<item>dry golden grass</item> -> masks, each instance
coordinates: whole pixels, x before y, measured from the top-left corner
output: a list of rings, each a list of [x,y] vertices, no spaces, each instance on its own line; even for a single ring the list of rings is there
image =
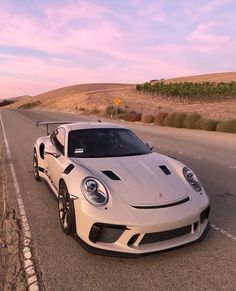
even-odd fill
[[[172,112],[177,111],[191,113],[197,112],[204,117],[214,119],[231,119],[236,118],[236,100],[229,100],[222,102],[186,104],[163,99],[159,97],[154,97],[140,93],[135,92],[135,85],[125,84],[115,84],[102,83],[98,84],[88,84],[72,86],[59,89],[48,92],[32,97],[26,97],[7,107],[16,108],[26,103],[40,100],[42,104],[34,108],[40,110],[42,110],[76,112],[84,113],[81,109],[86,108],[85,112],[97,110],[104,112],[106,107],[113,104],[114,97],[119,96],[122,101],[121,108],[127,106],[129,111],[133,110],[146,114],[150,113],[156,115],[159,111]],[[184,81],[186,78],[192,81],[213,80],[218,82],[223,81],[228,82],[226,81],[236,80],[236,73],[221,73],[217,74],[213,74],[180,78],[172,79],[171,80],[175,80]]]
[[[217,82],[225,82],[236,81],[236,72],[225,72],[223,73],[215,73],[209,74],[197,75],[182,77],[174,78],[165,80],[165,82],[202,82],[207,81],[219,83]]]

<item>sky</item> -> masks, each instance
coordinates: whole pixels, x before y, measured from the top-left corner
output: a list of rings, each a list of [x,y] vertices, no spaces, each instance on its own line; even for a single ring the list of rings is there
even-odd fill
[[[75,84],[103,82],[139,83],[153,79],[157,79],[206,73],[236,71],[236,27],[235,23],[236,7],[236,0],[83,0],[0,0],[0,98],[6,98],[24,95],[35,95],[53,89]]]

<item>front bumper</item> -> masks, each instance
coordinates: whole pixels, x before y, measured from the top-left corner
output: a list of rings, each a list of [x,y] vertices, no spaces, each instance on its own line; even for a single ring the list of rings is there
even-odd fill
[[[158,209],[135,209],[130,206],[124,207],[116,204],[116,208],[112,207],[96,208],[89,204],[84,200],[78,199],[74,201],[76,218],[76,232],[81,241],[83,246],[88,250],[92,250],[96,249],[102,251],[116,252],[116,253],[140,255],[144,254],[151,253],[173,248],[199,240],[209,229],[209,223],[208,218],[210,209],[207,196],[198,205],[190,201],[180,205],[168,208]]]

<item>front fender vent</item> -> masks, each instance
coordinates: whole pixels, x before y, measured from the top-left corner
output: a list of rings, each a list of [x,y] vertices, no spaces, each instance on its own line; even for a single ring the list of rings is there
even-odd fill
[[[74,169],[74,165],[73,164],[69,164],[65,169],[63,173],[67,175]]]
[[[102,171],[106,176],[113,180],[121,180],[113,171],[109,170],[104,170],[106,171]]]

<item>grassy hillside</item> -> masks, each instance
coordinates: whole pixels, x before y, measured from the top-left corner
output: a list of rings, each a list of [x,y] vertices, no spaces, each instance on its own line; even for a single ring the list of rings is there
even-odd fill
[[[222,73],[217,73],[198,75],[189,76],[174,78],[165,80],[165,82],[169,83],[170,81],[171,83],[178,82],[203,82],[207,81],[212,82],[217,82],[217,83],[221,82],[225,82],[236,81],[236,72],[226,72]]]
[[[152,113],[154,114],[161,111],[172,112],[176,111],[193,112],[198,112],[204,117],[216,119],[228,119],[236,117],[236,100],[231,100],[205,103],[205,106],[201,103],[195,103],[173,102],[173,100],[166,100],[160,97],[154,97],[135,90],[136,85],[124,84],[101,83],[97,84],[85,84],[66,87],[54,90],[32,97],[28,96],[23,98],[11,105],[11,108],[34,108],[38,110],[65,111],[71,112],[100,114],[104,113],[106,107],[113,104],[114,97],[119,96],[121,99],[121,107],[128,107],[128,110],[133,110],[144,113]],[[227,82],[234,80],[236,81],[236,73],[218,73],[216,74],[212,74],[186,77],[167,80],[164,82],[176,82],[187,81],[200,82],[204,81]]]

